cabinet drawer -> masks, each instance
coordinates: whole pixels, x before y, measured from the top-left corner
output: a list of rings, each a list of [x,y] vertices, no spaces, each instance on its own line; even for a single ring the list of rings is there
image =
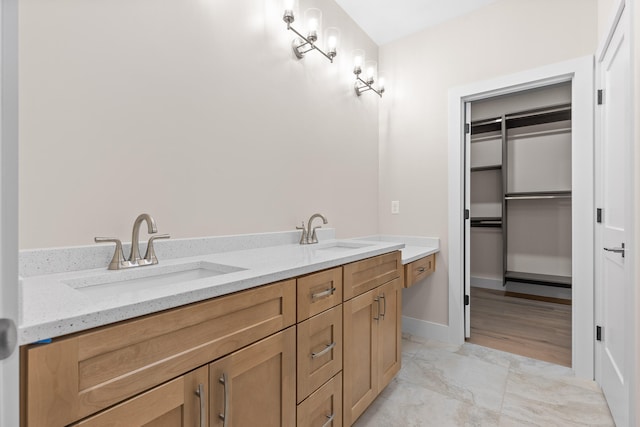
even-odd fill
[[[297,325],[297,403],[301,402],[312,392],[342,369],[343,342],[342,337],[342,304],[313,317]]]
[[[138,426],[187,426],[202,425],[200,420],[207,420],[207,413],[208,367],[205,366],[146,392],[80,422],[71,425],[71,427],[98,427],[111,426],[115,427]]]
[[[404,266],[405,268],[405,283],[404,287],[407,288],[413,285],[422,279],[430,274],[435,271],[435,253],[430,255],[419,259]]]
[[[378,256],[353,263],[344,266],[344,282],[343,299],[345,301],[359,295],[400,276],[402,272],[401,255],[400,251],[397,251]]]
[[[342,420],[342,373],[339,373],[312,394],[304,401],[298,405],[297,416],[297,426],[312,427],[340,427],[343,425]]]
[[[333,269],[319,272],[297,279],[297,321],[300,322],[305,320],[342,302],[342,268],[338,267]]]
[[[23,389],[26,406],[24,415],[28,426],[64,426],[146,390],[281,330],[295,323],[295,279],[281,282],[127,321],[57,340],[50,344],[30,346],[23,350]]]

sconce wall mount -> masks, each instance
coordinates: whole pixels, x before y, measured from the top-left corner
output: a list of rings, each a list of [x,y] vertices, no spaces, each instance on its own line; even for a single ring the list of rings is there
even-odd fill
[[[292,25],[295,20],[293,9],[285,9],[283,20],[287,25],[287,30],[294,32],[297,36],[292,42],[292,49],[295,55],[298,59],[302,59],[305,55],[307,53],[313,50],[316,50],[333,63],[333,60],[337,54],[336,43],[337,45],[337,34],[329,38],[329,48],[327,53],[316,45],[318,38],[318,32],[319,18],[314,17],[309,19],[309,28],[306,36],[294,28]],[[315,9],[311,9],[306,12],[309,12],[321,14],[319,10]],[[337,32],[337,29],[333,29]]]

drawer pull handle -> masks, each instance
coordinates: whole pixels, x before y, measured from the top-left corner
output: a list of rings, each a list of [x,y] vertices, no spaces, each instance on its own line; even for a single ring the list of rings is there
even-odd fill
[[[335,417],[335,413],[326,416],[328,420],[324,423],[322,427],[327,427],[332,424],[332,420],[333,421]]]
[[[224,372],[220,378],[219,377],[219,381],[223,386],[223,397],[224,401],[223,408],[223,413],[219,414],[219,418],[223,421],[223,427],[227,426],[228,405],[229,403],[227,383],[227,376]]]
[[[200,407],[200,427],[205,427],[206,425],[206,418],[205,414],[206,410],[206,402],[204,394],[204,388],[203,384],[199,384],[197,389],[196,390],[195,394],[199,397]]]
[[[331,344],[326,345],[326,347],[322,350],[319,352],[317,352],[311,353],[311,357],[314,359],[321,356],[325,354],[331,350],[336,346],[336,342],[332,342]]]
[[[416,270],[420,273],[423,273],[425,271],[425,267],[421,267]]]
[[[336,288],[334,287],[332,287],[321,292],[317,293],[311,295],[312,300],[319,298],[325,297],[333,294],[336,290]]]
[[[381,310],[380,309],[380,302],[379,297],[375,297],[377,298],[374,298],[374,302],[378,303],[377,304],[378,309],[377,314],[377,318],[375,315],[373,318],[374,320],[379,321],[380,317]]]

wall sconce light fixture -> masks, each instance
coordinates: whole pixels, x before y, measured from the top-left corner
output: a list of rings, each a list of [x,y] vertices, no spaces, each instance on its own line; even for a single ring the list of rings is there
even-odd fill
[[[298,36],[292,42],[292,48],[294,53],[298,59],[303,58],[306,53],[316,49],[332,63],[337,53],[337,47],[339,40],[339,30],[333,27],[329,28],[325,31],[327,50],[329,51],[325,52],[316,45],[322,25],[322,13],[319,9],[313,8],[307,9],[304,13],[304,22],[306,23],[307,35],[305,36],[298,31],[291,25],[295,20],[294,8],[295,0],[285,0],[285,9],[283,19],[287,24],[287,29],[292,31]]]
[[[377,64],[375,61],[365,61],[364,50],[358,49],[353,52],[354,63],[354,67],[353,71],[356,76],[356,81],[354,87],[357,96],[359,96],[364,92],[371,90],[381,97],[385,90],[384,83],[384,79],[382,76],[378,76],[378,89],[374,89],[373,85],[376,80]],[[363,64],[364,66],[364,78],[361,76],[363,72]]]

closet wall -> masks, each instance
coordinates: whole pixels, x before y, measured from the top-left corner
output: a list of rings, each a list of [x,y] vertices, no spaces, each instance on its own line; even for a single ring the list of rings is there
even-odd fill
[[[571,265],[571,145],[570,118],[571,87],[568,83],[472,103],[471,183],[471,285],[502,290],[506,281],[508,290],[545,294],[548,285],[570,287]],[[570,297],[570,292],[551,291],[551,296]],[[566,106],[552,112],[540,113],[553,106]],[[506,117],[504,130],[501,123],[502,116]],[[532,286],[521,282],[535,283],[542,286]],[[503,145],[503,132],[507,144]]]

